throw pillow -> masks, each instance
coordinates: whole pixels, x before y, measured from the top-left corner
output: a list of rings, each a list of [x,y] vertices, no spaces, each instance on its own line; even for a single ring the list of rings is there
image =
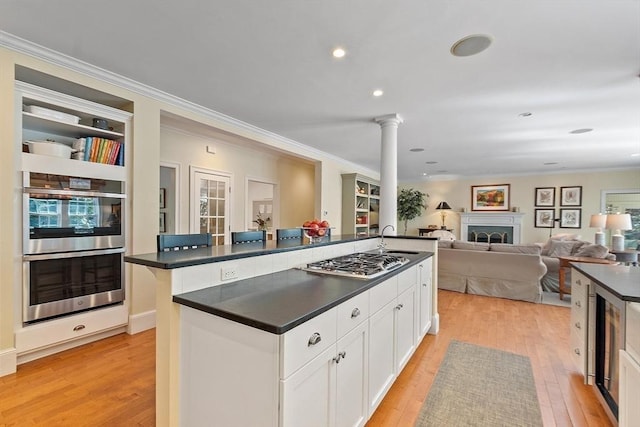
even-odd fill
[[[570,241],[579,240],[581,236],[576,234],[564,233],[559,233],[551,236],[542,248],[541,255],[546,256],[550,256],[549,253],[551,246],[552,241]]]
[[[453,243],[453,248],[456,249],[477,250],[478,251],[488,251],[490,247],[488,243],[476,242],[470,242],[459,240],[455,240]]]
[[[552,257],[571,256],[573,248],[576,242],[574,241],[551,240],[550,248],[547,256]]]
[[[539,255],[541,252],[541,247],[536,245],[526,245],[504,244],[495,243],[490,245],[490,251],[496,252],[509,253],[515,253],[528,254]]]
[[[608,255],[609,251],[607,247],[601,245],[595,244],[588,244],[582,246],[575,254],[575,256],[582,257],[587,257],[603,259]]]

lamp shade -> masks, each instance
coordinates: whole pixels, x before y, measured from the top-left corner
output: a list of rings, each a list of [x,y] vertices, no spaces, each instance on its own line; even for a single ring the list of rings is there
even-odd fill
[[[441,201],[436,208],[436,210],[451,210],[451,208],[446,201]]]
[[[598,228],[600,229],[605,228],[607,217],[607,215],[604,215],[600,213],[601,214],[595,214],[591,215],[589,227],[594,228]]]
[[[632,229],[631,217],[630,214],[623,214],[617,213],[615,214],[610,214],[606,216],[606,224],[605,228],[615,230],[628,230]]]

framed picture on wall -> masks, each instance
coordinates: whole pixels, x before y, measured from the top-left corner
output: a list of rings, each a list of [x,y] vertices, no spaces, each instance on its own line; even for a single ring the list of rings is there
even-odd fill
[[[561,187],[560,206],[581,206],[582,186],[573,186],[571,187]]]
[[[555,187],[540,187],[535,189],[535,207],[551,207],[555,206]]]
[[[496,185],[489,185],[471,186],[471,205],[473,211],[510,211],[510,184],[498,184]]]
[[[553,228],[555,219],[555,209],[535,209],[535,221],[534,226],[537,228]]]
[[[159,208],[162,209],[166,208],[166,189],[164,188],[160,188],[159,191]]]
[[[165,233],[166,231],[166,213],[164,212],[160,212],[159,215],[159,232],[161,233]]]
[[[560,209],[560,228],[581,228],[581,209]]]

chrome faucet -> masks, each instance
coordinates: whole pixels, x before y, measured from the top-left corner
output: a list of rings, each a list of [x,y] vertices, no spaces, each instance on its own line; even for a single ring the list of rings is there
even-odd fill
[[[383,253],[385,251],[386,247],[385,243],[384,242],[384,234],[385,230],[389,227],[391,227],[392,230],[395,231],[395,227],[393,225],[389,224],[382,229],[381,236],[381,238],[378,248],[379,253]]]

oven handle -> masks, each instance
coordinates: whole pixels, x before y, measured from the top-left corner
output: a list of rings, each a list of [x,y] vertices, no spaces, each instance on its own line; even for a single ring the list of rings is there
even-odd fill
[[[125,248],[115,248],[111,249],[92,250],[86,251],[78,251],[58,253],[54,253],[31,255],[23,255],[23,261],[34,261],[45,260],[58,259],[73,258],[85,256],[103,255],[121,253],[125,252]]]
[[[29,187],[25,187],[22,191],[26,194],[34,194],[57,195],[69,196],[86,197],[100,197],[119,198],[123,199],[126,198],[126,194],[114,193],[109,193],[90,191],[77,191],[71,190],[49,189],[44,189]]]

